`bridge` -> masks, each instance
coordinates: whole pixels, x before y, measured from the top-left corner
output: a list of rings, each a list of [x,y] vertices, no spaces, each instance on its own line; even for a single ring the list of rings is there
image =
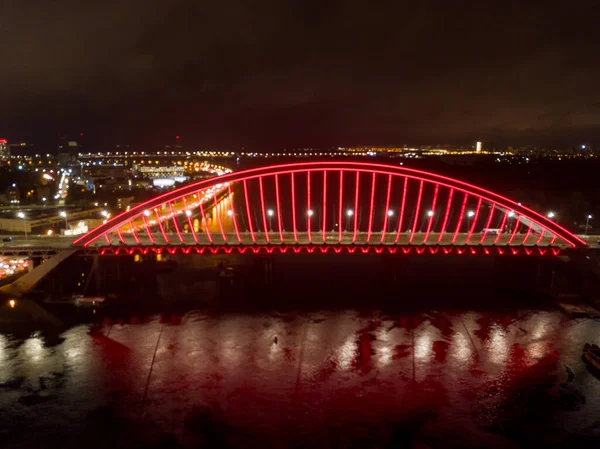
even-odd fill
[[[339,161],[295,163],[269,166],[230,173],[193,183],[163,194],[118,215],[72,242],[62,237],[38,237],[13,242],[8,246],[0,245],[0,254],[31,257],[30,268],[38,266],[43,259],[50,259],[11,285],[0,288],[0,294],[18,297],[27,292],[59,263],[71,255],[94,256],[93,271],[99,256],[128,256],[150,261],[162,254],[292,254],[374,254],[408,256],[488,256],[499,257],[530,256],[546,259],[586,247],[586,241],[541,214],[511,199],[469,183],[432,173],[398,166]]]
[[[240,253],[333,252],[367,253],[519,255],[556,256],[563,249],[587,246],[583,240],[543,215],[513,200],[471,184],[425,171],[389,165],[338,161],[282,164],[241,171],[194,183],[158,196],[115,217],[74,241],[73,246],[102,255],[164,253],[204,254],[235,251]]]

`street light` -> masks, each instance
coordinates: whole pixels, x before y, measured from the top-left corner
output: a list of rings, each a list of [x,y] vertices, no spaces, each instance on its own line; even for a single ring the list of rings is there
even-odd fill
[[[312,209],[309,209],[307,212],[308,216],[311,217],[313,216],[314,212]]]
[[[186,210],[185,212],[186,216],[190,217],[192,214],[193,213],[189,210]]]
[[[227,212],[228,217],[229,216],[232,216],[233,214],[233,212],[230,208]]]
[[[26,217],[24,213],[22,212],[18,212],[17,215],[18,218],[23,219],[24,226],[24,230],[25,240],[27,240],[27,232]]]
[[[349,217],[353,216],[354,212],[352,209],[348,209],[346,212],[346,215]]]
[[[67,215],[66,211],[62,211],[58,214],[65,219],[65,229],[67,229],[68,228]]]
[[[554,218],[555,217],[555,213],[552,211],[551,211],[547,213],[547,217],[550,219]]]
[[[432,217],[434,215],[434,211],[433,210],[429,210],[427,213],[428,218],[429,217]]]
[[[274,215],[274,211],[272,209],[268,209],[267,212],[267,214],[269,218],[269,231],[273,230],[272,229],[272,216]],[[312,215],[312,211],[309,211],[309,216]]]
[[[471,221],[475,213],[473,210],[469,210],[467,213],[468,219],[468,229],[472,228],[471,227]]]
[[[109,214],[108,213],[106,210],[102,210],[104,211],[101,211],[101,215],[104,217],[108,217]],[[144,213],[146,214],[144,215],[149,215],[149,212],[148,214]]]
[[[394,215],[394,211],[392,210],[388,210],[387,213],[388,216],[390,217]]]
[[[584,235],[587,236],[588,229],[589,225],[589,221],[593,218],[591,214],[588,214],[587,217],[585,231]]]

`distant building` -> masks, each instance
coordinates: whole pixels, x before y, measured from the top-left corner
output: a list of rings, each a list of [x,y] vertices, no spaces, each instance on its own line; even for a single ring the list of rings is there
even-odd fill
[[[477,153],[481,153],[482,149],[482,143],[483,142],[480,141],[476,142],[476,151]]]
[[[7,160],[10,156],[10,151],[7,140],[5,139],[0,139],[0,160]]]

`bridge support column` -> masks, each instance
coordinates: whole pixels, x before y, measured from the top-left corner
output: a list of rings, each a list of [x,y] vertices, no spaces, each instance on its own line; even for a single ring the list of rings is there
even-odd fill
[[[28,272],[31,272],[44,261],[42,257],[31,257],[27,259],[28,263]]]
[[[273,285],[273,258],[269,257],[265,257],[267,258],[262,259],[263,270],[264,274],[264,282],[266,286],[270,286]]]

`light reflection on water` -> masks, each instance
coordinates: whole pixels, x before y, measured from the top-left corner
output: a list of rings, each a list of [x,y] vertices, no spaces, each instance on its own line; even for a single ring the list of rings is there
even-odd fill
[[[509,424],[527,432],[528,426],[542,416],[564,435],[578,431],[573,414],[588,423],[600,414],[600,382],[593,382],[580,359],[580,348],[590,335],[600,335],[600,323],[586,319],[577,324],[556,312],[518,312],[519,317],[483,316],[486,312],[428,318],[387,317],[383,325],[376,315],[359,315],[351,311],[335,312],[323,311],[305,315],[206,315],[195,311],[174,324],[160,324],[157,317],[136,325],[116,325],[90,333],[87,326],[73,327],[51,344],[41,333],[21,340],[0,333],[0,407],[5,417],[0,427],[6,431],[8,446],[25,436],[35,435],[51,421],[60,432],[61,424],[56,417],[69,415],[87,429],[91,425],[89,414],[109,403],[120,420],[136,423],[142,417],[151,424],[152,432],[166,432],[183,442],[196,441],[188,432],[224,432],[235,423],[233,434],[258,429],[267,437],[289,442],[303,429],[327,427],[326,432],[338,432],[341,426],[350,441],[366,429],[390,425],[393,418],[414,426],[413,437],[426,440],[436,434],[461,432],[451,414],[441,414],[441,410],[460,410],[465,429],[453,446],[449,439],[447,447],[499,444],[515,435],[490,427]],[[565,400],[558,385],[565,382],[586,398],[572,409],[564,429],[557,428]],[[199,412],[209,415],[192,427],[185,424]],[[44,433],[40,431],[28,447],[41,447]],[[130,430],[131,447],[136,447],[137,430]],[[100,442],[111,436],[88,430]],[[552,433],[535,437],[552,443]],[[435,424],[435,433],[424,424],[431,419]],[[565,365],[576,375],[568,381]],[[40,404],[44,404],[46,416],[38,414]],[[421,415],[436,417],[419,421]]]

